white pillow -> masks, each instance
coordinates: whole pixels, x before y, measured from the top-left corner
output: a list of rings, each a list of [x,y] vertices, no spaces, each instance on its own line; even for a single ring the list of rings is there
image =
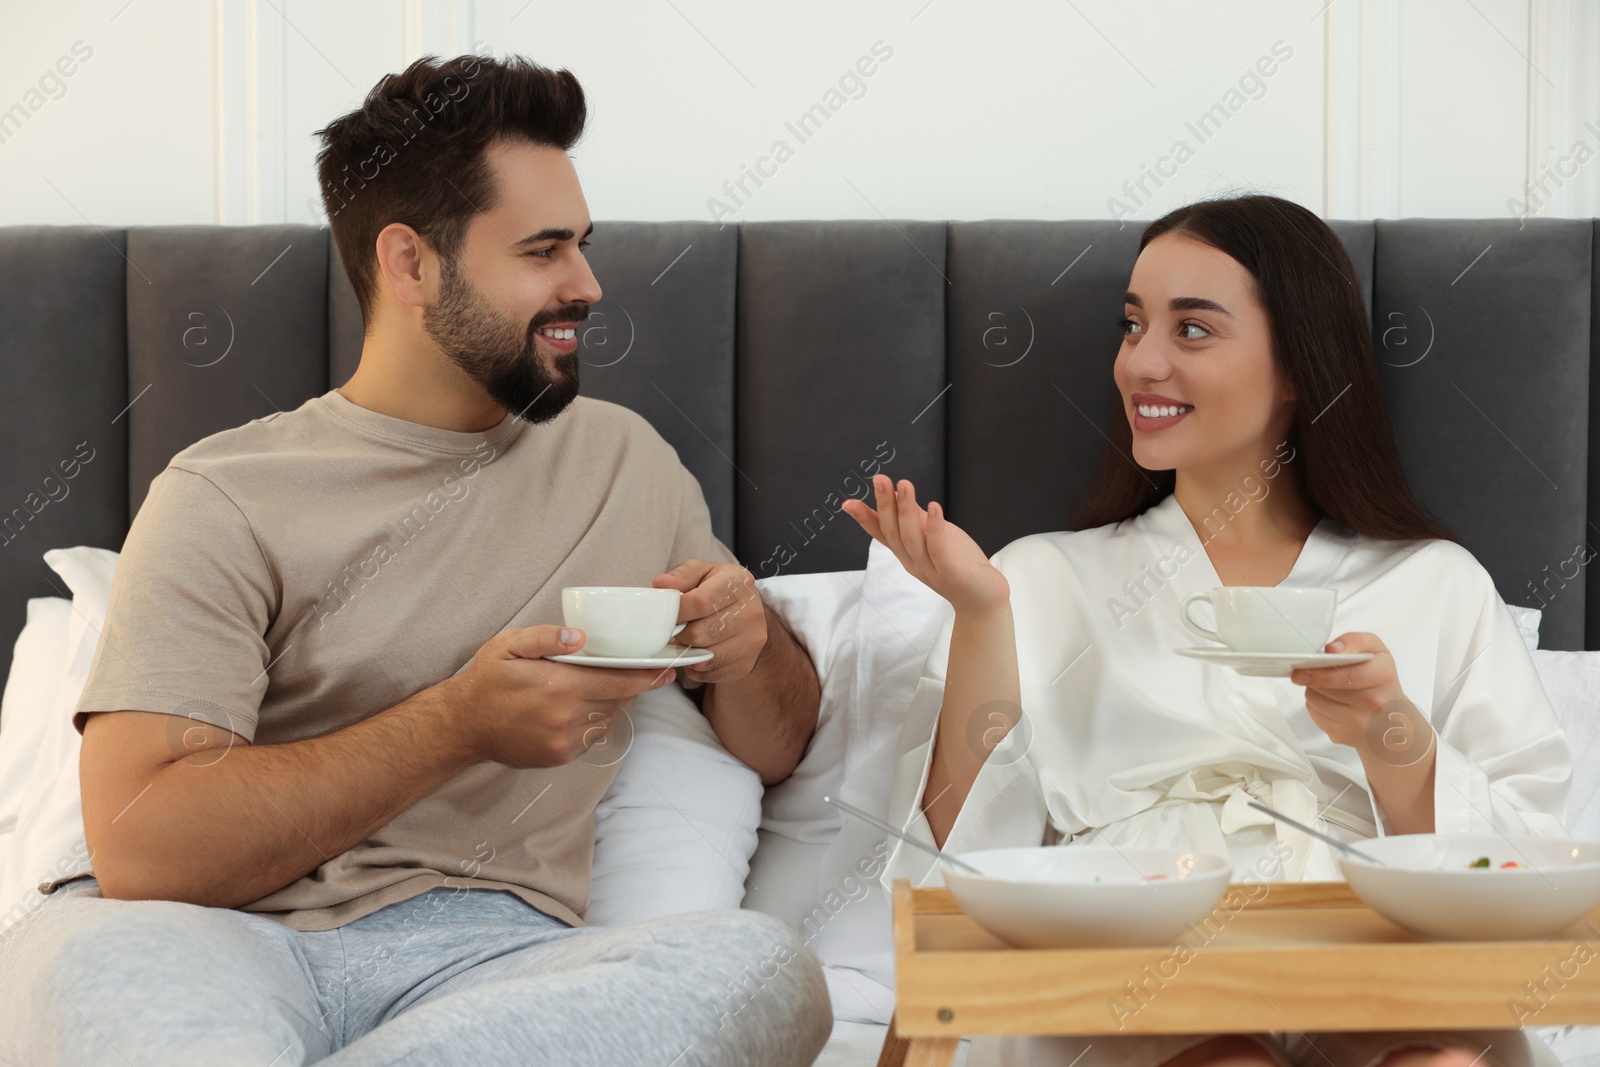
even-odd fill
[[[112,575],[117,561],[117,552],[81,546],[45,552],[44,559],[74,593],[64,646],[64,666],[43,726],[40,744],[19,805],[16,828],[0,874],[0,908],[31,907],[42,900],[37,887],[55,878],[88,870],[88,851],[84,836],[79,785],[79,756],[81,737],[71,724],[76,705],[86,682],[104,622]]]
[[[0,704],[0,874],[17,844],[16,824],[26,789],[38,759],[56,693],[65,664],[68,622],[72,609],[70,601],[57,597],[29,599],[25,626],[15,643],[11,669]],[[0,939],[44,897],[34,893],[14,900],[0,895]]]
[[[817,725],[801,763],[787,780],[766,789],[762,804],[759,845],[752,862],[744,907],[779,917],[800,930],[802,918],[809,909],[822,856],[839,829],[839,811],[821,800],[823,796],[836,792],[843,772],[846,710],[856,657],[854,640],[860,587],[866,571],[785,575],[757,580],[764,600],[783,619],[812,660],[822,689]]]
[[[855,636],[856,664],[846,722],[845,761],[838,797],[882,819],[887,818],[896,752],[906,713],[938,634],[952,612],[947,602],[905,571],[892,552],[874,540],[870,546]],[[889,850],[884,834],[858,819],[843,816],[838,833],[822,861],[817,883],[820,893],[811,912],[814,950],[825,963],[837,1019],[885,1022],[893,1011],[894,977],[891,904],[879,880]]]
[[[620,760],[619,772],[596,809],[596,838],[586,922],[596,926],[615,926],[699,910],[739,908],[761,814],[762,786],[758,774],[727,752],[700,711],[676,684],[639,694],[630,715],[620,717],[604,745],[591,748],[583,760]]]
[[[1518,628],[1527,649],[1531,652],[1538,648],[1539,630],[1542,618],[1542,609],[1537,609],[1506,604],[1506,606]]]
[[[26,623],[15,644],[11,668],[0,703],[0,834],[14,831],[26,783],[35,764],[50,711],[65,665],[67,631],[72,608],[68,600],[58,597],[31,598],[27,604]]]
[[[1600,651],[1572,651],[1538,650],[1530,654],[1571,749],[1573,761],[1573,774],[1564,820],[1571,835],[1578,839],[1600,841]]]
[[[759,593],[812,657],[824,689],[817,728],[800,766],[791,777],[763,792],[758,776],[726,752],[703,717],[675,686],[647,692],[636,699],[631,745],[616,778],[599,805],[591,896],[586,922],[607,927],[700,909],[744,906],[798,923],[821,851],[837,829],[836,811],[819,800],[831,785],[816,778],[842,765],[842,722],[831,711],[842,702],[830,698],[829,685],[848,684],[855,589],[863,572],[781,575],[756,581]]]
[[[887,852],[884,834],[824,803],[830,794],[881,817],[886,814],[894,751],[907,705],[949,605],[904,571],[890,550],[871,541],[866,570],[786,577],[786,591],[798,600],[793,609],[795,630],[817,661],[823,691],[818,730],[795,776],[767,792],[761,844],[757,851],[745,904],[789,921],[816,952],[825,972],[836,1021],[884,1023],[893,1011],[894,989],[890,905],[878,881]]]

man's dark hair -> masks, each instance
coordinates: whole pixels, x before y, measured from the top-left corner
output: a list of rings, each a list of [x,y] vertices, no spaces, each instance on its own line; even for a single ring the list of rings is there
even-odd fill
[[[459,249],[472,215],[493,208],[497,194],[484,154],[493,142],[513,140],[570,150],[583,133],[587,106],[582,88],[570,71],[552,71],[519,56],[501,60],[489,56],[465,55],[441,62],[434,56],[423,57],[398,74],[384,76],[358,109],[337,119],[318,132],[324,144],[318,156],[319,182],[332,234],[369,326],[377,286],[376,237],[385,226],[399,222],[414,228],[442,258],[452,259]]]

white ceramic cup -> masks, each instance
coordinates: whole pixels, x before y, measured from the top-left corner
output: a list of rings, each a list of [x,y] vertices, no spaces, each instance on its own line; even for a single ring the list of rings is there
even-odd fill
[[[640,658],[651,656],[663,649],[671,638],[683,630],[685,625],[676,622],[682,594],[679,590],[637,587],[589,586],[562,588],[562,606],[565,625],[583,630],[587,638],[580,653],[594,656]]]
[[[1180,609],[1182,620],[1191,631],[1210,641],[1222,643],[1235,652],[1320,653],[1331,635],[1337,591],[1322,588],[1225,586],[1185,596]],[[1198,601],[1210,602],[1216,619],[1216,629],[1212,630],[1196,622],[1191,614],[1191,606]]]

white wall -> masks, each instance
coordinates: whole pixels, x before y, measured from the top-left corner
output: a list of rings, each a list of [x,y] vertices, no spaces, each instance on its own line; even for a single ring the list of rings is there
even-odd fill
[[[1600,216],[1600,4],[1587,0],[1158,0],[821,0],[783,5],[737,0],[0,0],[0,223],[166,224],[316,221],[313,130],[356,105],[378,77],[425,53],[516,52],[575,71],[592,98],[591,130],[575,153],[596,219],[793,218],[1149,218],[1197,196],[1245,187],[1287,196],[1330,217],[1515,216],[1536,181],[1535,215]],[[827,95],[873,46],[893,54],[847,95]],[[804,143],[785,126],[818,102],[837,109]],[[779,140],[794,154],[779,165],[770,157]],[[768,175],[758,187],[744,169],[759,166]],[[1219,104],[1212,128],[1197,121]]]

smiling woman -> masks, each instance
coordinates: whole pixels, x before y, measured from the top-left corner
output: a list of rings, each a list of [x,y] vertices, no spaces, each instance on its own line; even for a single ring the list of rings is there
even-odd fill
[[[1129,281],[1113,378],[1121,399],[1106,457],[1076,527],[1022,537],[989,558],[933,501],[923,510],[910,483],[876,479],[877,507],[847,501],[852,517],[955,610],[936,637],[906,716],[889,815],[924,845],[949,851],[1063,845],[1188,849],[1225,858],[1237,872],[1275,856],[1279,881],[1329,881],[1341,878],[1329,844],[1253,810],[1260,801],[1339,841],[1419,833],[1566,836],[1560,819],[1573,759],[1530,658],[1486,570],[1417,504],[1402,473],[1384,410],[1368,320],[1350,261],[1330,228],[1305,209],[1274,197],[1249,196],[1189,205],[1148,227]],[[1170,1035],[1159,1037],[973,1039],[968,1067],[1199,1067],[1203,1065],[1355,1063],[1399,1067],[1433,1062],[1420,1047],[1468,1046],[1484,1065],[1527,1067],[1535,1049],[1519,1031],[1450,1034]],[[1195,652],[1179,606],[1222,585],[1323,589],[1339,635],[1288,677],[1253,677],[1179,654]],[[896,845],[885,875],[927,885],[939,876],[919,853]],[[1275,470],[1271,493],[1237,494]],[[1360,663],[1325,664],[1338,653],[1369,653]],[[1408,728],[1397,742],[1386,728],[1402,719]]]
[[[1135,516],[1175,491],[1177,462],[1240,447],[1246,428],[1272,418],[1267,434],[1299,457],[1295,478],[1313,510],[1378,540],[1456,539],[1417,502],[1404,479],[1385,407],[1368,320],[1353,266],[1337,237],[1310,210],[1274,197],[1248,196],[1195,203],[1170,213],[1147,227],[1127,296],[1123,343],[1114,374],[1125,399],[1094,481],[1072,529],[1093,528]],[[1193,413],[1176,421],[1145,417],[1137,408],[1146,403],[1191,406]],[[1267,373],[1270,389],[1251,389],[1242,358]],[[1161,381],[1160,391],[1138,389],[1142,381]],[[1150,436],[1171,421],[1173,433]]]

